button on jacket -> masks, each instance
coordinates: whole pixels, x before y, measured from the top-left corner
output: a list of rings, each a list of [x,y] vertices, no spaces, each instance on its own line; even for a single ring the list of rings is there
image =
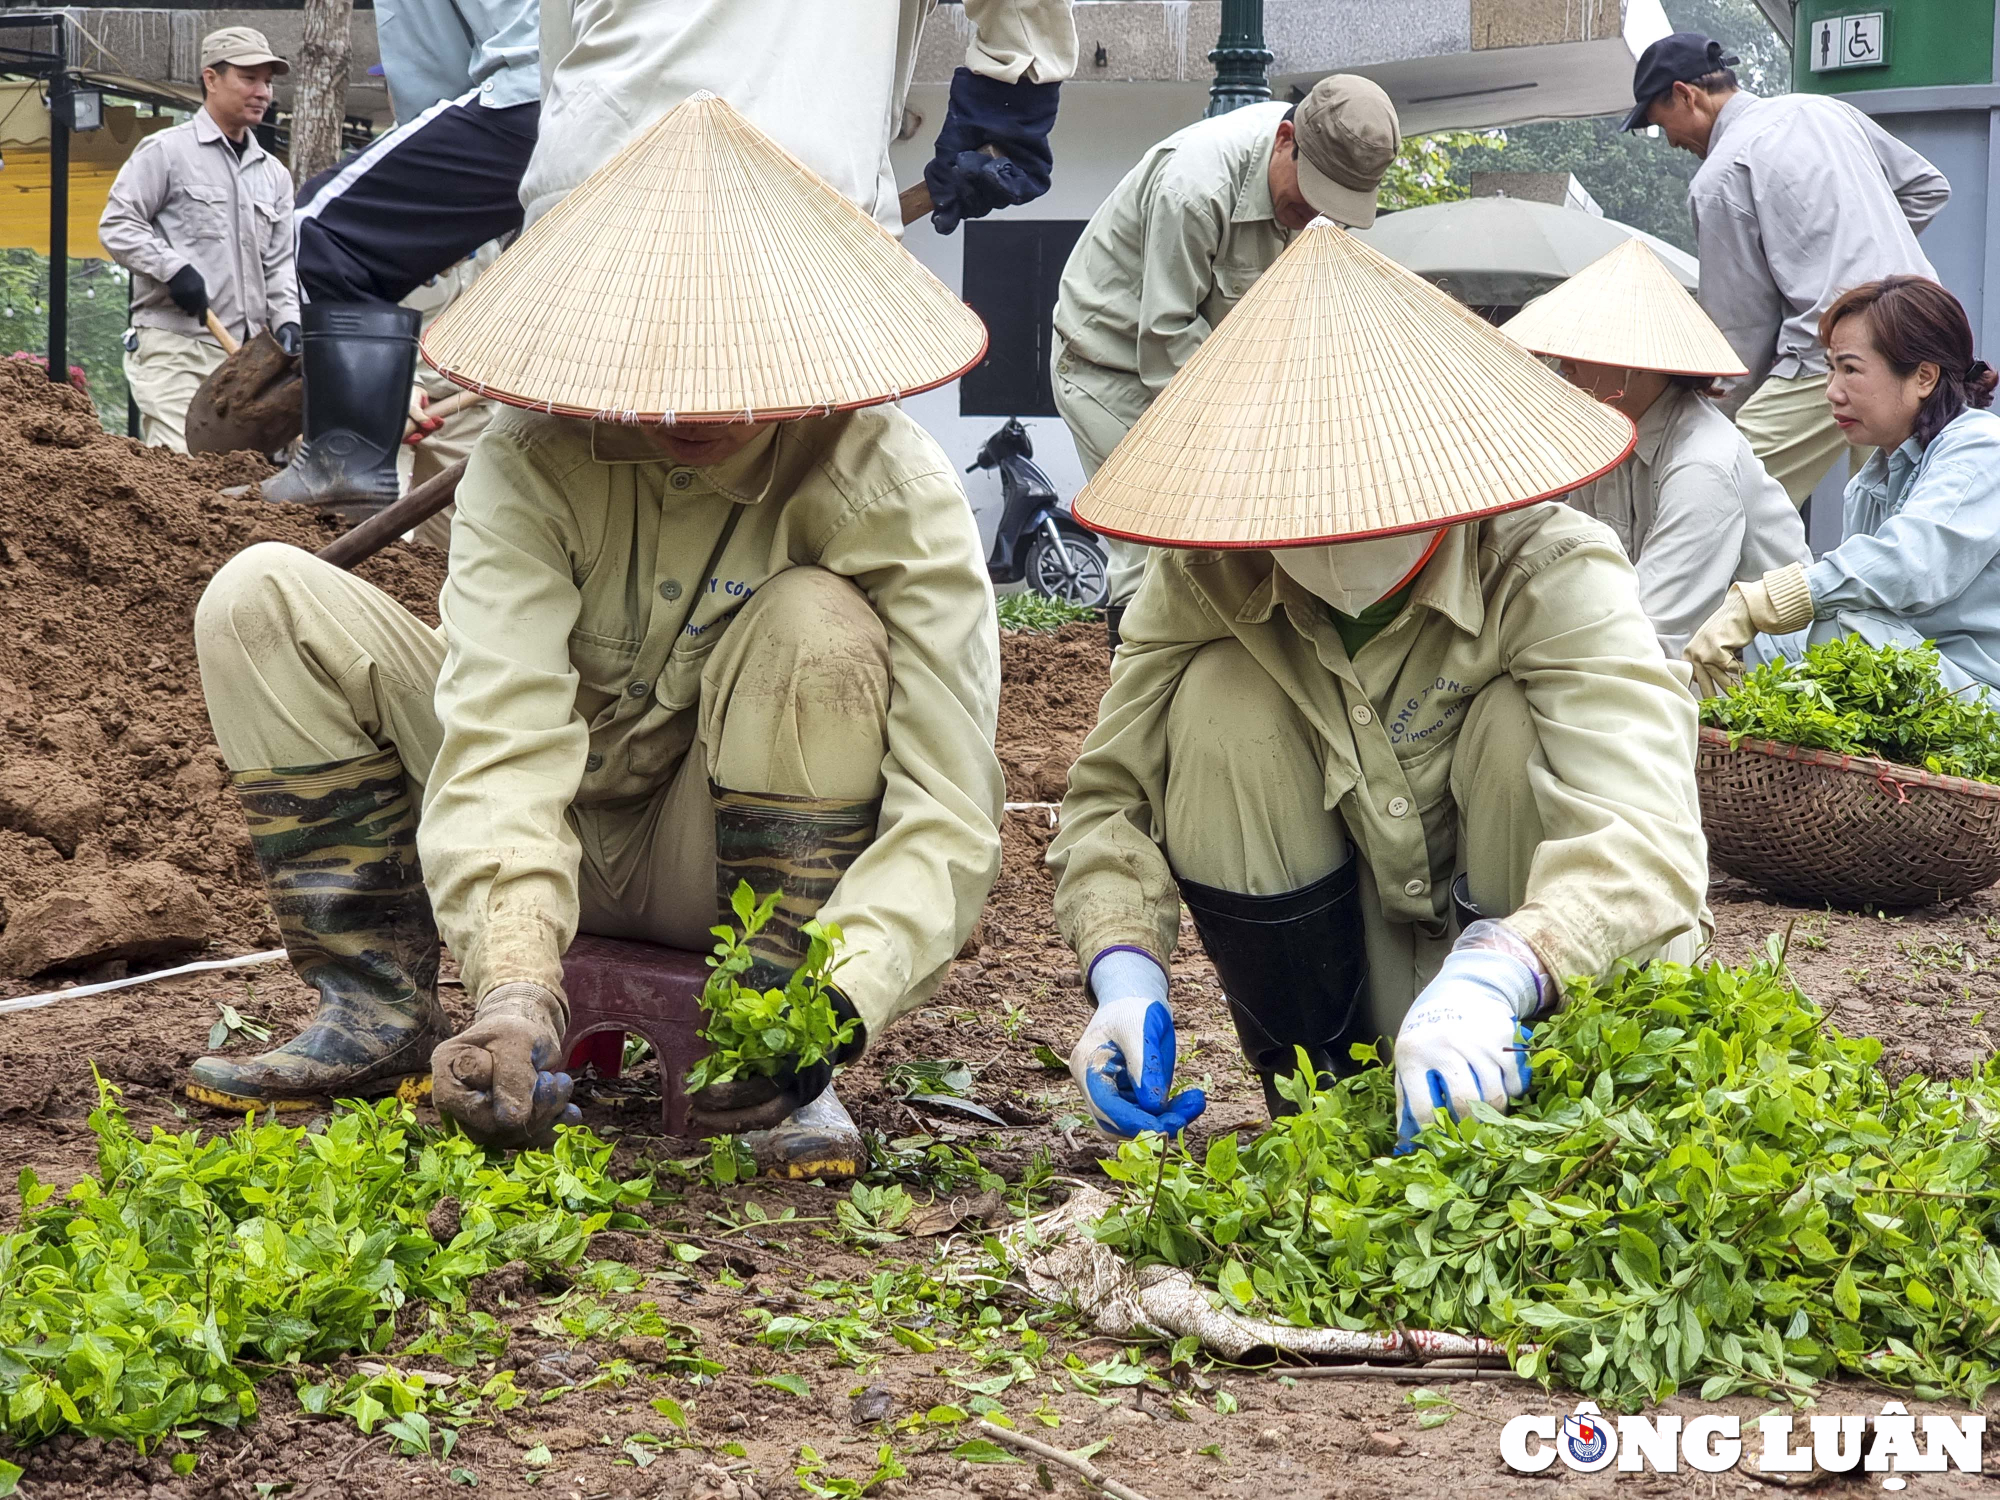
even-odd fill
[[[1638,421],[1634,454],[1607,475],[1563,497],[1569,505],[1611,527],[1637,570],[1640,604],[1656,629],[1666,656],[1676,659],[1692,634],[1712,615],[1733,582],[1760,579],[1766,571],[1811,559],[1803,523],[1782,485],[1770,477],[1735,426],[1714,404],[1695,391],[1670,385]]]
[[[839,983],[872,1033],[929,994],[972,927],[999,868],[1002,774],[993,748],[999,685],[997,622],[975,527],[948,461],[919,425],[891,406],[778,425],[746,451],[705,469],[672,466],[636,431],[507,410],[483,434],[460,485],[440,615],[448,652],[434,698],[444,738],[426,790],[418,843],[439,926],[476,996],[517,978],[559,986],[562,955],[577,927],[579,846],[565,810],[642,808],[695,748],[702,668],[733,614],[769,577],[794,566],[818,566],[852,581],[887,627],[892,681],[879,835],[841,879],[820,915],[842,927],[850,954]]]
[[[1064,269],[1053,325],[1072,356],[1106,368],[1138,375],[1155,395],[1288,244],[1291,233],[1277,222],[1268,176],[1276,129],[1289,107],[1277,102],[1246,107],[1190,126],[1152,147],[1093,215]]]
[[[1834,99],[1801,94],[1765,99],[1740,91],[1726,103],[1714,122],[1708,154],[1691,182],[1690,198],[1701,268],[1699,300],[1750,371],[1734,393],[1749,393],[1767,374],[1787,379],[1824,374],[1829,366],[1816,334],[1819,317],[1845,290],[1893,274],[1936,275],[1915,237],[1947,204],[1950,184],[1932,164],[1852,106]]]
[[[540,136],[520,192],[530,223],[670,108],[701,88],[718,94],[894,235],[903,229],[888,149],[900,123],[918,41],[937,0],[546,0],[541,9],[541,53],[546,61]],[[1069,0],[967,0],[951,14],[971,31],[964,62],[973,72],[1005,81],[1060,82],[1075,68],[1076,42]],[[942,119],[925,122],[933,136]]]
[[[2000,414],[1967,409],[1924,447],[1913,438],[1889,454],[1877,450],[1845,489],[1843,542],[1806,571],[1816,619],[1827,619],[1855,611],[1887,613],[1936,644],[1941,654],[1975,682],[2000,687]]]
[[[251,136],[240,160],[213,117],[204,108],[190,121],[146,137],[118,173],[99,224],[99,239],[117,262],[132,272],[132,324],[206,338],[206,323],[186,316],[169,297],[165,284],[184,267],[193,263],[205,282],[212,311],[239,341],[262,329],[299,321],[299,300],[293,262],[293,193],[288,171]]]
[[[1495,678],[1511,675],[1523,688],[1549,769],[1530,771],[1544,832],[1523,905],[1505,919],[1555,976],[1603,973],[1617,958],[1659,945],[1700,923],[1707,870],[1694,779],[1697,714],[1681,665],[1669,665],[1634,597],[1632,569],[1604,527],[1560,504],[1544,503],[1449,529],[1398,616],[1349,659],[1329,609],[1257,551],[1159,551],[1126,615],[1110,688],[1071,777],[1049,863],[1057,873],[1056,919],[1086,969],[1104,949],[1126,944],[1166,961],[1177,939],[1179,902],[1160,832],[1164,826],[1167,717],[1184,669],[1203,644],[1236,638],[1283,690],[1318,736],[1325,769],[1325,807],[1338,810],[1350,839],[1371,868],[1387,921],[1443,927],[1457,851],[1450,778],[1454,744],[1474,695]]]
[[[377,0],[375,16],[384,74],[397,122],[407,124],[433,105],[473,94],[483,107],[502,108],[533,102],[540,97],[539,14],[538,0]]]

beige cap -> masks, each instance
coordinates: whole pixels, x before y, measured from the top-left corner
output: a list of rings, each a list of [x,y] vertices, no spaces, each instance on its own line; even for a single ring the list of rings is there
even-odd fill
[[[272,64],[277,74],[289,73],[289,64],[272,51],[265,35],[256,29],[244,26],[230,26],[209,33],[203,40],[201,46],[202,67],[208,67],[223,63],[244,67]]]
[[[979,317],[877,223],[714,93],[701,90],[656,121],[546,213],[431,325],[420,343],[425,358],[452,381],[504,403],[595,421],[633,424],[794,418],[891,401],[953,380],[983,356],[987,333]]]
[[[1298,152],[1299,190],[1316,211],[1341,224],[1363,229],[1376,218],[1376,188],[1400,149],[1400,128],[1395,107],[1386,92],[1371,80],[1357,75],[1335,74],[1320,80],[1296,108],[1293,123]]]
[[[1651,248],[1638,238],[1630,238],[1532,303],[1501,327],[1501,331],[1534,353],[1619,368],[1698,376],[1737,377],[1748,371],[1722,332]]]
[[[1322,218],[1298,235],[1154,400],[1073,503],[1076,518],[1097,531],[1137,541],[1194,548],[1267,548],[1357,539],[1455,524],[1564,493],[1615,467],[1634,447],[1634,426],[1622,413],[1587,396],[1453,299]]]

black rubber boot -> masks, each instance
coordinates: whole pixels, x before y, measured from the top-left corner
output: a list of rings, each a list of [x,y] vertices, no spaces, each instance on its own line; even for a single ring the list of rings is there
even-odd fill
[[[352,521],[362,519],[398,499],[396,460],[407,419],[421,317],[415,310],[395,305],[351,303],[308,303],[302,312],[305,443],[288,467],[260,485],[261,498],[331,510]]]
[[[1377,1040],[1367,1032],[1367,962],[1358,878],[1359,861],[1353,858],[1311,886],[1267,898],[1233,893],[1177,877],[1179,888],[1225,991],[1244,1054],[1262,1078],[1268,1108],[1273,1119],[1296,1111],[1278,1092],[1275,1081],[1296,1071],[1295,1048],[1302,1047],[1321,1077],[1351,1075],[1361,1068],[1348,1053],[1353,1042]]]

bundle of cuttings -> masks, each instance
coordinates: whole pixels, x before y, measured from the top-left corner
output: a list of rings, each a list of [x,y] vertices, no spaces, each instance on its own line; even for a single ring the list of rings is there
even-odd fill
[[[1873,646],[1855,634],[1810,647],[1800,662],[1780,659],[1749,671],[1727,695],[1702,702],[1702,723],[1729,733],[1732,745],[1747,737],[1881,759],[1945,775],[2000,782],[2000,716],[1981,694],[1948,692],[1941,683],[1936,647]]]
[[[1534,1089],[1505,1116],[1480,1103],[1466,1120],[1426,1129],[1412,1155],[1394,1157],[1393,1081],[1379,1066],[1319,1091],[1299,1080],[1284,1085],[1301,1110],[1248,1143],[1221,1135],[1198,1157],[1153,1135],[1125,1145],[1105,1170],[1123,1186],[1119,1203],[1094,1232],[1133,1261],[1186,1267],[1225,1306],[1301,1326],[1445,1331],[1489,1336],[1512,1349],[1515,1371],[1627,1405],[1697,1385],[1704,1401],[1741,1389],[1806,1401],[1819,1380],[1845,1374],[1974,1402],[1997,1380],[1992,1341],[2000,1331],[2000,1253],[1994,1248],[2000,1068],[1957,1083],[1883,1077],[1877,1040],[1843,1038],[1789,981],[1775,938],[1766,960],[1748,969],[1657,964],[1570,986],[1565,1009],[1534,1033]]]

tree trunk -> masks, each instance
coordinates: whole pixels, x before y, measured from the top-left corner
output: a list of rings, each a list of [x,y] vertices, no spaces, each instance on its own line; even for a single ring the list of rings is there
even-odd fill
[[[304,32],[302,48],[293,72],[294,90],[290,164],[295,183],[302,186],[309,178],[333,165],[341,154],[341,132],[350,59],[349,32],[353,0],[304,0]]]

